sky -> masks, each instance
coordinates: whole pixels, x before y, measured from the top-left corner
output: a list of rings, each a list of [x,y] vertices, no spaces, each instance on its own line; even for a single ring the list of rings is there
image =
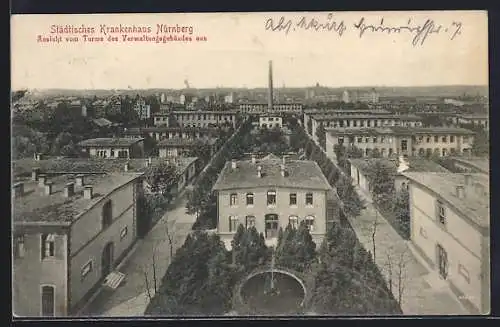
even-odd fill
[[[186,79],[192,88],[230,87],[267,87],[268,61],[272,60],[275,87],[306,87],[318,84],[331,87],[375,86],[484,85],[488,85],[488,38],[487,13],[480,11],[436,11],[432,12],[371,12],[257,13],[141,14],[45,15],[16,15],[11,18],[11,65],[12,89],[45,89],[54,88],[77,89],[111,89],[184,88]],[[102,34],[101,25],[108,27],[121,25],[151,27],[150,37],[156,37],[157,24],[188,26],[193,27],[193,32],[179,33],[193,38],[193,42],[121,42],[124,32]],[[439,33],[429,34],[422,45],[412,46],[412,39],[416,35],[409,32],[394,33],[365,31],[362,37],[355,25],[364,17],[364,26],[422,26],[429,18],[436,26],[443,25]],[[304,16],[308,23],[313,19],[320,23],[343,22],[345,29],[342,35],[334,30],[290,29],[288,33],[266,29],[271,20],[276,28],[281,17],[296,26]],[[94,37],[103,37],[106,42],[84,42],[80,33],[79,42],[65,42],[66,34],[51,33],[51,25],[64,26],[68,24],[77,27],[95,27]],[[63,42],[56,43],[37,42],[38,36],[46,37],[60,35]],[[458,26],[452,22],[461,23],[460,34],[450,40]],[[194,41],[195,36],[205,36],[207,41]],[[116,37],[118,41],[107,42],[109,36]]]

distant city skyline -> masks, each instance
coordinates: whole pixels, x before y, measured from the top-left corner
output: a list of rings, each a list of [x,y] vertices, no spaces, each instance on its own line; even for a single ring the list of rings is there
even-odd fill
[[[334,88],[348,88],[434,86],[456,86],[461,85],[488,86],[488,49],[487,16],[485,12],[457,12],[376,12],[370,13],[356,12],[334,13],[335,17],[350,26],[362,17],[374,24],[383,16],[385,24],[403,25],[411,15],[414,21],[424,22],[429,17],[441,25],[460,20],[463,26],[461,36],[452,42],[444,36],[429,35],[423,46],[411,46],[411,35],[368,34],[361,39],[353,30],[348,30],[341,38],[333,32],[319,32],[305,31],[285,33],[265,31],[267,18],[279,19],[282,15],[291,18],[304,16],[323,20],[327,13],[177,14],[95,15],[26,15],[13,17],[11,33],[12,89],[124,90],[131,89],[185,89],[185,80],[194,89],[237,88],[266,88],[268,81],[268,62],[272,59],[275,88],[305,88],[319,85]],[[205,42],[159,44],[153,43],[103,44],[83,43],[39,44],[36,40],[38,34],[49,35],[50,24],[63,25],[67,24],[93,26],[104,24],[111,26],[122,24],[155,26],[162,23],[194,26],[194,35],[206,36],[209,40]]]

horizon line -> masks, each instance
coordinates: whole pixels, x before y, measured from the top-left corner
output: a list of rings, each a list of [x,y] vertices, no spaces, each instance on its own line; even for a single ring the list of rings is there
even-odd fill
[[[138,90],[143,91],[160,89],[167,90],[174,90],[178,91],[187,90],[223,89],[267,89],[269,88],[266,86],[246,87],[244,86],[212,86],[208,87],[192,87],[188,89],[186,88],[159,87],[137,88],[127,87],[129,88],[74,88],[54,87],[48,88],[26,87],[19,87],[15,89],[11,89],[11,91],[32,90],[47,91],[51,90],[72,91],[90,91],[94,90],[105,91],[129,91]],[[297,86],[273,87],[273,89],[303,89],[321,87],[319,88],[342,89],[386,88],[414,88],[437,87],[485,87],[489,88],[489,84],[431,84],[427,85],[381,85],[373,86],[375,85],[352,86],[331,86],[323,85]]]

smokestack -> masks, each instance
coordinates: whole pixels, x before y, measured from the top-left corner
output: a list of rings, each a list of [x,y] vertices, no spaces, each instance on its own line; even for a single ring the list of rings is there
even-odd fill
[[[271,112],[272,112],[273,106],[273,85],[272,66],[272,61],[269,61],[269,76],[268,95],[268,111]]]

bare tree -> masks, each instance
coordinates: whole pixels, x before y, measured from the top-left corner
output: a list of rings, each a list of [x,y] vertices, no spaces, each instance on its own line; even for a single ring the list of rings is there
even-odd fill
[[[403,299],[403,294],[405,290],[406,265],[407,263],[405,256],[406,252],[406,250],[400,254],[400,257],[398,261],[398,274],[397,278],[398,288],[398,302],[401,307]]]
[[[387,258],[386,266],[387,266],[387,275],[389,289],[394,295],[396,297],[399,304],[401,306],[405,289],[406,272],[407,260],[406,256],[407,252],[406,250],[400,253],[398,257],[394,258],[391,254],[392,249],[389,249],[386,254]],[[397,293],[393,293],[393,288],[397,286]],[[396,269],[396,271],[393,270]]]
[[[373,225],[371,237],[372,241],[373,259],[374,263],[376,263],[376,245],[375,238],[377,230],[378,222],[378,212],[375,207],[375,218],[373,222]]]
[[[145,283],[146,292],[149,299],[151,301],[154,296],[157,292],[158,289],[156,273],[156,246],[153,246],[152,251],[152,259],[151,263],[152,273],[152,280],[148,279],[150,278],[148,274],[149,267],[147,266],[143,267],[143,271]],[[151,292],[151,288],[153,289],[153,293]]]
[[[386,263],[388,270],[388,284],[390,292],[392,293],[393,289],[392,285],[393,283],[393,277],[392,268],[393,270],[392,264],[392,260],[390,252],[388,250],[387,255],[387,263]]]

